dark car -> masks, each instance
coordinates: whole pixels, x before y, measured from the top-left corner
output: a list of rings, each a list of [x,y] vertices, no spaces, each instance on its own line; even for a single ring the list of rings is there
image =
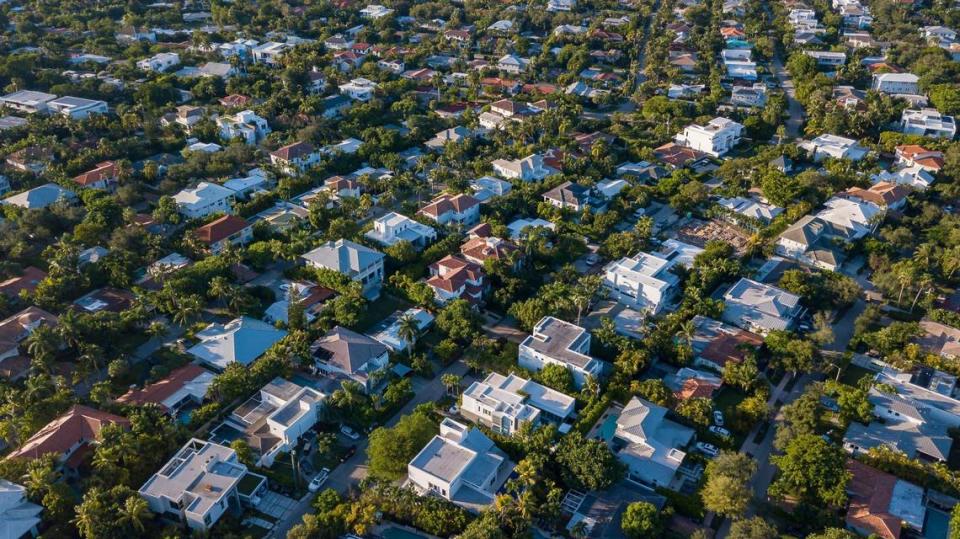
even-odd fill
[[[345,452],[341,457],[340,462],[344,462],[350,458],[356,453],[357,449],[357,445],[350,445]]]

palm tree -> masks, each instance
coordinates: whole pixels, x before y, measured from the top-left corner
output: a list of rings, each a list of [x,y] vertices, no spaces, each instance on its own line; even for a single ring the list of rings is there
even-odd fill
[[[132,495],[125,500],[118,513],[118,522],[125,524],[141,534],[145,531],[145,522],[153,517],[149,509],[147,502],[141,497],[136,495]]]
[[[688,320],[682,324],[678,331],[677,335],[678,339],[677,343],[678,349],[678,353],[684,361],[687,359],[686,354],[692,350],[692,345],[696,331],[696,327],[692,320]]]
[[[453,373],[449,373],[442,375],[441,382],[446,389],[448,394],[455,395],[459,395],[459,390],[461,382],[461,378]]]
[[[188,324],[190,320],[197,316],[202,311],[202,304],[200,300],[197,296],[191,295],[177,300],[172,317],[173,322],[180,326],[184,326]]]
[[[55,352],[58,348],[57,337],[53,329],[47,326],[40,326],[35,328],[27,339],[27,350],[29,355],[37,362],[41,365],[47,366],[48,362],[52,360]]]
[[[398,319],[397,326],[397,333],[401,340],[408,343],[407,349],[408,357],[413,351],[413,346],[419,334],[420,328],[419,324],[415,316],[410,313],[405,313]]]

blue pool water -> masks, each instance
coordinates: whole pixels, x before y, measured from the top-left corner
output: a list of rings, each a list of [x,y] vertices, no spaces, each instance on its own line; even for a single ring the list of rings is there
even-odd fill
[[[928,507],[925,518],[923,533],[923,539],[946,539],[948,534],[950,516],[947,514]]]
[[[610,442],[612,441],[616,430],[618,415],[614,414],[610,414],[604,421],[601,426],[600,431],[601,435],[605,441]]]
[[[426,539],[426,536],[415,533],[399,528],[391,528],[384,529],[381,535],[385,539]]]

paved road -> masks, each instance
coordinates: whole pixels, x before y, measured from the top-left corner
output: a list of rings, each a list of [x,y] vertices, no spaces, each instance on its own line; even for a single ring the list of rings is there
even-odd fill
[[[429,380],[418,377],[413,379],[414,398],[409,402],[396,414],[387,421],[386,426],[393,426],[405,415],[409,414],[419,404],[440,400],[447,393],[441,382],[441,377],[445,374],[454,374],[464,378],[464,386],[471,380],[466,375],[468,368],[462,361],[457,361],[438,373],[434,378]],[[335,468],[323,488],[333,488],[342,494],[346,494],[360,482],[367,474],[366,458],[367,438],[357,442],[357,452],[349,459]],[[283,520],[278,522],[268,537],[275,539],[284,538],[290,529],[301,522],[304,515],[313,511],[311,504],[315,496],[309,495],[300,501],[294,509]]]
[[[783,60],[779,50],[774,53],[771,63],[771,71],[777,79],[785,94],[787,100],[789,117],[785,124],[787,136],[797,138],[801,136],[801,129],[804,119],[805,112],[801,104],[796,100],[796,96],[794,84],[784,66]],[[764,8],[767,14],[768,19],[772,21],[774,17],[771,9],[768,3],[764,3]]]

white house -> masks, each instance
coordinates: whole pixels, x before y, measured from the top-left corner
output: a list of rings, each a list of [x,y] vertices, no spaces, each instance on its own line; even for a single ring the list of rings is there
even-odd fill
[[[224,324],[212,323],[195,335],[199,343],[188,349],[187,353],[193,356],[200,362],[220,371],[224,370],[229,364],[238,363],[245,367],[249,366],[272,346],[286,336],[288,332],[276,328],[272,325],[257,319],[246,316],[242,316]]]
[[[800,305],[800,297],[776,287],[745,278],[741,278],[723,296],[725,307],[722,317],[723,321],[733,324],[743,329],[763,334],[773,330],[790,330],[806,309]]]
[[[159,53],[149,58],[144,59],[137,62],[137,67],[143,71],[164,72],[180,64],[180,55],[176,53],[163,52],[165,53]]]
[[[670,270],[677,264],[676,251],[674,251],[666,255],[639,253],[633,257],[626,257],[608,264],[604,269],[603,285],[609,291],[609,297],[630,308],[657,315],[678,290],[679,277]]]
[[[349,380],[359,383],[367,393],[378,393],[382,388],[386,380],[385,371],[389,363],[389,350],[385,345],[369,336],[357,333],[337,325],[313,343],[310,348],[316,369],[321,373],[336,380]]]
[[[305,171],[319,162],[321,155],[319,151],[316,151],[312,144],[305,142],[297,142],[277,149],[270,154],[271,163],[279,168],[287,175],[294,175]]]
[[[58,113],[68,118],[77,120],[86,118],[93,114],[104,114],[108,112],[108,107],[106,102],[101,100],[94,100],[76,97],[66,96],[49,101],[47,105],[51,112]]]
[[[15,110],[29,114],[42,113],[48,112],[48,103],[58,97],[56,95],[32,90],[20,90],[0,97],[0,104]]]
[[[480,202],[472,196],[461,193],[453,196],[444,194],[438,197],[419,210],[418,214],[427,217],[441,225],[469,226],[479,222],[480,215],[479,210]]]
[[[33,537],[38,536],[38,526],[41,522],[41,515],[43,507],[28,500],[26,488],[22,486],[0,478],[0,537],[14,539],[20,539],[28,536]]]
[[[435,229],[395,212],[391,212],[378,218],[373,221],[374,228],[368,231],[365,236],[370,239],[387,246],[391,246],[401,241],[406,241],[421,249],[436,239],[437,235]]]
[[[401,353],[405,352],[410,345],[414,343],[416,339],[411,341],[408,336],[401,337],[401,322],[404,317],[411,317],[416,323],[418,333],[422,334],[434,321],[434,316],[429,312],[421,308],[411,308],[402,312],[398,311],[378,326],[380,329],[370,336],[394,352]]]
[[[621,448],[617,453],[617,457],[627,468],[630,479],[652,487],[677,488],[674,480],[686,455],[686,449],[694,438],[694,430],[667,419],[667,409],[634,396],[625,407],[617,418],[614,439]]]
[[[889,94],[903,94],[914,95],[919,94],[919,89],[918,85],[919,77],[911,73],[879,73],[873,75],[872,82],[872,89],[879,92]]]
[[[807,50],[803,52],[816,60],[818,66],[825,67],[842,67],[846,62],[846,53],[842,52]]]
[[[245,143],[251,145],[255,144],[266,137],[271,131],[267,120],[259,116],[251,110],[245,110],[230,116],[222,116],[217,119],[217,124],[220,131],[220,137],[228,141],[237,138],[242,139]]]
[[[207,182],[201,182],[194,188],[185,189],[173,196],[173,200],[177,204],[179,212],[187,218],[192,219],[202,218],[215,213],[232,213],[236,192],[219,185]]]
[[[910,135],[918,135],[936,138],[942,138],[953,139],[956,134],[956,125],[954,117],[945,115],[933,108],[924,108],[922,109],[905,109],[902,113],[900,125],[903,133]]]
[[[543,155],[539,154],[532,154],[524,158],[515,160],[497,159],[491,163],[495,172],[502,177],[509,179],[519,179],[526,182],[533,181],[539,181],[558,173],[557,170],[545,164]]]
[[[139,489],[138,493],[148,504],[152,512],[168,519],[172,518],[187,525],[190,529],[205,532],[214,526],[225,513],[242,514],[242,505],[257,505],[266,490],[266,477],[249,471],[246,466],[240,463],[235,451],[229,447],[193,438]]]
[[[445,418],[440,425],[440,432],[407,464],[409,483],[420,493],[439,496],[469,510],[478,511],[492,504],[498,492],[514,469],[514,463],[485,435],[478,429]]]
[[[378,87],[378,84],[365,78],[357,78],[339,86],[340,93],[349,97],[354,100],[364,102],[368,101],[373,98],[374,93]]]
[[[502,196],[510,192],[512,188],[512,184],[506,181],[490,176],[484,176],[471,182],[470,187],[474,192],[473,196],[482,204],[487,202],[496,197]]]
[[[482,381],[475,381],[464,391],[461,397],[460,414],[471,421],[485,426],[498,433],[509,435],[513,435],[525,424],[536,426],[545,421],[561,423],[573,414],[576,400],[572,397],[537,383],[512,374],[504,376],[494,372],[490,374]]]
[[[741,134],[743,130],[743,125],[732,120],[719,117],[714,119],[705,125],[693,124],[685,128],[683,132],[675,137],[677,143],[708,154],[717,157],[726,153],[739,143]]]
[[[375,20],[393,13],[394,10],[381,5],[372,4],[362,9],[359,12],[362,17]]]
[[[309,266],[316,268],[324,268],[338,272],[363,285],[364,293],[369,299],[377,299],[384,276],[384,254],[348,240],[341,239],[336,241],[329,241],[317,248],[301,256]]]
[[[852,161],[858,161],[862,159],[869,153],[868,149],[862,146],[855,140],[830,134],[823,134],[810,141],[803,141],[798,145],[812,155],[815,161],[819,162],[827,158],[842,159],[848,159]]]
[[[590,356],[591,333],[581,327],[558,319],[548,315],[540,320],[534,328],[533,334],[525,338],[519,347],[518,363],[521,367],[537,372],[549,364],[560,365],[571,371],[575,385],[579,388],[583,387],[588,378],[599,379],[606,369],[605,362]]]
[[[524,72],[529,64],[529,60],[520,57],[512,54],[507,54],[500,58],[497,64],[497,68],[508,73],[517,74]]]

